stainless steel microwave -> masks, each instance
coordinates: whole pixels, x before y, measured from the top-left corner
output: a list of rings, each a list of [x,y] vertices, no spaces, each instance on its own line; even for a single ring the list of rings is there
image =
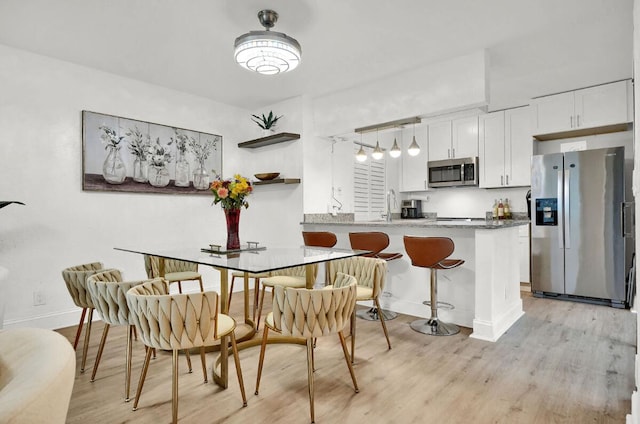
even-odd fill
[[[428,161],[428,185],[430,188],[445,187],[468,186],[476,186],[479,184],[478,161],[478,157],[470,157],[466,158],[461,158],[433,161]]]

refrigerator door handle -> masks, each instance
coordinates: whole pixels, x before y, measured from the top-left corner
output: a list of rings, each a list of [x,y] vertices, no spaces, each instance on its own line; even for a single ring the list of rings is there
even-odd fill
[[[628,232],[627,223],[627,216],[626,209],[629,208],[633,212],[634,202],[621,202],[621,229],[622,237],[634,237],[633,230],[633,222]]]
[[[564,210],[563,203],[564,203],[562,195],[563,191],[564,180],[563,175],[563,171],[557,171],[557,184],[558,202],[557,206],[558,210],[556,212],[558,215],[558,225],[560,229],[564,229],[564,217],[562,211]],[[562,230],[558,231],[558,247],[563,250],[564,246],[563,240],[564,238],[564,234]]]
[[[564,193],[563,191],[564,199],[564,206],[563,210],[564,218],[564,236],[565,249],[571,249],[571,228],[570,195],[570,181],[571,171],[567,169],[564,172]]]

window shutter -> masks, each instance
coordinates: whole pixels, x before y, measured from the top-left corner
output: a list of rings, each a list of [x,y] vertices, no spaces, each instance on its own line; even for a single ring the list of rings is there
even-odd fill
[[[360,149],[360,145],[354,143],[354,212],[356,220],[366,220],[381,219],[381,214],[385,213],[385,192],[386,168],[385,157],[379,160],[374,160],[371,156],[372,148],[367,147],[363,147],[367,153],[368,157],[366,161],[360,162],[355,159],[355,154]]]

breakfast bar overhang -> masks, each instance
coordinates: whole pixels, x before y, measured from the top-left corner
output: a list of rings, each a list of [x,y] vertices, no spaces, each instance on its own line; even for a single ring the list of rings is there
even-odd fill
[[[463,265],[455,269],[440,271],[439,275],[438,300],[454,305],[452,310],[442,309],[439,313],[443,320],[474,329],[469,337],[495,342],[524,314],[520,291],[518,240],[519,226],[529,224],[528,220],[489,221],[481,220],[456,220],[446,221],[430,219],[354,222],[332,222],[306,217],[302,224],[305,231],[333,231],[338,237],[338,247],[348,247],[348,232],[381,231],[389,234],[390,244],[386,251],[404,252],[403,235],[427,237],[449,237],[455,242],[455,252],[450,256],[466,260]],[[406,254],[401,259],[390,262],[386,285],[381,301],[382,307],[399,313],[421,317],[429,317],[429,308],[422,303],[429,298],[429,278],[428,271],[411,266],[410,260]]]

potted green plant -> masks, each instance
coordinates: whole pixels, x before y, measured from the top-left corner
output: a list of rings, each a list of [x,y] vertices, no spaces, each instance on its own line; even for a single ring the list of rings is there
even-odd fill
[[[276,116],[271,110],[268,115],[263,114],[260,116],[256,115],[252,115],[253,122],[257,123],[260,128],[264,131],[266,136],[270,133],[274,132],[275,128],[274,129],[276,122],[283,116]]]

